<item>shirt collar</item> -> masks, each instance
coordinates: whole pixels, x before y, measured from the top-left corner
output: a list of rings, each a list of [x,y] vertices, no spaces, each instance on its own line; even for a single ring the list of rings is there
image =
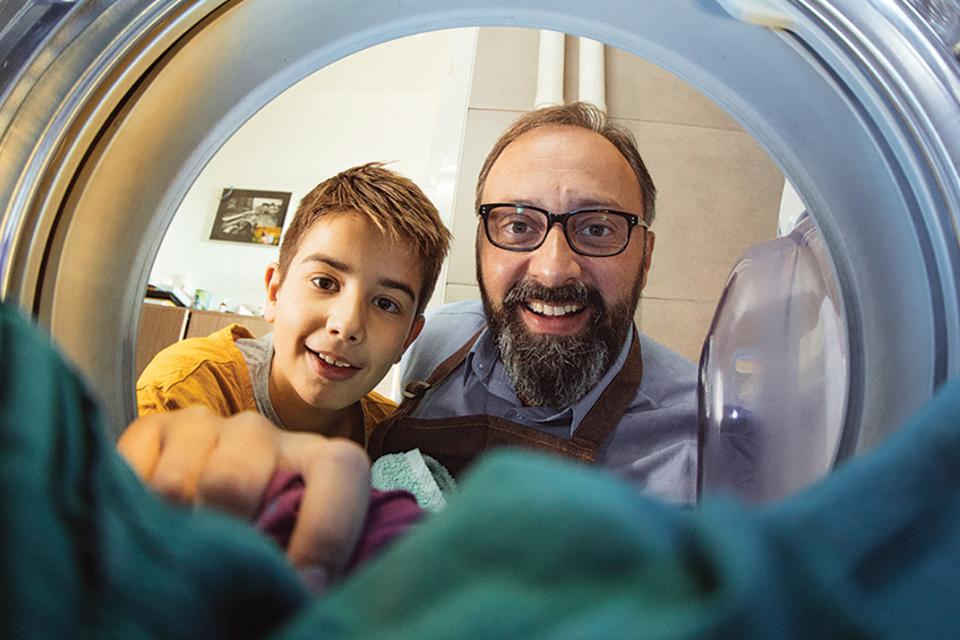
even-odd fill
[[[507,375],[488,326],[475,342],[467,357],[467,365],[464,369],[464,385],[468,382],[470,376],[475,376],[489,393],[496,395],[512,404],[528,419],[546,426],[559,425],[569,425],[569,438],[586,415],[592,408],[601,394],[623,367],[629,354],[634,336],[634,330],[632,326],[617,357],[596,386],[575,405],[561,410],[539,407],[523,407],[518,399],[513,385]]]

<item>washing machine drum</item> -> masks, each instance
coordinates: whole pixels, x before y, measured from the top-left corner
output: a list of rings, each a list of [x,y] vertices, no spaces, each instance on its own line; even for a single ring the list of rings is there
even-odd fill
[[[572,0],[442,0],[343,2],[244,0],[221,3],[197,0],[89,0],[81,3],[13,2],[0,7],[0,53],[0,283],[4,297],[31,311],[95,383],[116,429],[133,415],[134,349],[142,291],[164,230],[200,169],[235,130],[261,106],[307,74],[347,54],[393,38],[438,28],[497,24],[545,28],[595,38],[647,58],[693,84],[727,110],[770,152],[803,198],[824,248],[817,264],[832,278],[829,306],[812,304],[803,322],[823,323],[817,338],[786,331],[793,355],[826,374],[830,405],[817,410],[834,425],[807,432],[823,455],[799,476],[765,481],[775,495],[878,443],[960,369],[960,81],[958,0]],[[720,315],[709,338],[705,375],[728,390],[703,407],[721,437],[749,415],[771,427],[779,418],[778,409],[750,392],[784,394],[804,383],[793,370],[766,370],[739,339],[727,316]],[[840,370],[825,356],[805,352],[845,344]],[[751,323],[773,299],[760,297],[740,312]],[[792,422],[770,453],[803,439]],[[764,249],[784,259],[804,243],[794,235],[794,245]],[[732,286],[745,290],[747,267],[736,273]]]

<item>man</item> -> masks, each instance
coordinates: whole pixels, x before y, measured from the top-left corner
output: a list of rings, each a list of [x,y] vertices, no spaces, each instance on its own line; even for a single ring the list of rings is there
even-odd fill
[[[526,113],[499,138],[482,167],[477,186],[477,275],[483,301],[448,305],[430,315],[425,330],[403,360],[408,397],[395,419],[379,427],[369,446],[372,456],[417,446],[458,471],[482,450],[496,444],[517,444],[596,462],[625,476],[652,494],[672,502],[689,503],[695,499],[696,435],[695,365],[634,330],[632,318],[651,263],[655,235],[648,228],[654,217],[655,188],[630,132],[606,121],[601,111],[583,102]]]

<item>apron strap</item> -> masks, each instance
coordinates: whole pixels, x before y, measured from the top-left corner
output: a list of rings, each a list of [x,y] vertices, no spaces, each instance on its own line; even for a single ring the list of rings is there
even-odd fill
[[[398,408],[388,419],[392,421],[406,416],[416,409],[424,394],[428,389],[441,383],[458,367],[465,361],[470,351],[484,329],[481,328],[459,348],[456,352],[440,363],[425,381],[415,380],[408,383],[402,393],[403,399]]]
[[[571,441],[582,447],[590,448],[596,451],[615,429],[626,410],[635,397],[643,376],[643,364],[639,336],[634,326],[631,347],[624,365],[607,387],[605,388],[573,434]]]

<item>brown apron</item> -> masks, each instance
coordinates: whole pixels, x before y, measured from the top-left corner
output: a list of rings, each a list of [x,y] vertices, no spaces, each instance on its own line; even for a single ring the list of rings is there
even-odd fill
[[[395,413],[373,428],[368,440],[368,450],[373,460],[385,454],[403,452],[417,448],[436,459],[456,476],[481,452],[498,446],[515,446],[558,454],[586,462],[594,462],[601,445],[617,426],[622,416],[634,398],[641,381],[643,370],[639,338],[634,330],[632,345],[623,367],[601,394],[569,440],[495,416],[481,415],[425,419],[409,417],[419,404],[426,390],[442,383],[467,357],[480,332],[476,334],[455,353],[439,365],[426,381],[415,381],[406,386],[403,400]]]

